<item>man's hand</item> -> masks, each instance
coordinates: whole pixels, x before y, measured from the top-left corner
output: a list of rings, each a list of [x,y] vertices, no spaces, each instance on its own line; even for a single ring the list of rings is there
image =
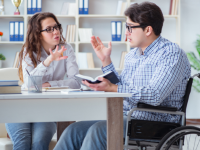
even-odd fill
[[[67,56],[63,56],[63,52],[67,50],[63,45],[62,47],[59,51],[58,49],[59,47],[57,44],[56,49],[53,53],[51,49],[49,49],[50,55],[50,57],[49,55],[45,61],[44,60],[44,64],[47,68],[50,64],[50,63],[54,61],[54,60],[57,61],[64,59],[67,59],[69,57]]]
[[[95,38],[95,36],[92,36],[91,39],[91,43],[94,50],[99,59],[102,61],[103,67],[104,67],[110,64],[111,62],[111,58],[110,58],[112,46],[110,41],[108,45],[108,48],[104,46],[99,37]]]
[[[47,83],[43,83],[42,86],[43,87],[50,87],[52,86],[48,83],[50,82],[45,82]]]
[[[98,80],[103,82],[96,84],[92,84],[90,83],[85,80],[86,81],[82,81],[82,83],[86,85],[96,91],[100,91],[113,92],[117,92],[118,86],[114,84],[113,84],[108,80],[102,77],[99,77]]]

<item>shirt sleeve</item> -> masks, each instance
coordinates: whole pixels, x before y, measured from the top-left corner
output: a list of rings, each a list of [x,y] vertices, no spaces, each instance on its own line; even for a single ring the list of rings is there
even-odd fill
[[[81,87],[79,82],[78,82],[74,76],[75,75],[79,73],[79,71],[78,66],[76,62],[76,58],[72,47],[70,44],[67,48],[68,53],[67,54],[68,58],[66,60],[66,64],[67,76],[67,80],[50,81],[49,82],[52,87],[55,86],[60,86],[58,87],[65,86],[69,86],[71,88],[76,89]]]
[[[39,63],[35,69],[34,66],[34,65],[30,57],[29,56],[28,52],[26,56],[25,55],[25,50],[24,53],[22,63],[23,77],[24,83],[26,86],[27,88],[28,86],[28,76],[29,76],[26,71],[26,68],[30,74],[30,75],[35,76],[43,76],[44,79],[47,75],[46,76],[47,69],[49,70],[54,68],[44,66],[43,63],[44,62]]]
[[[115,68],[112,62],[110,64],[104,67],[102,67],[103,74],[104,73],[105,73],[109,71],[113,71],[116,75],[119,80],[119,82],[115,85],[119,85],[118,86],[122,84],[122,80],[121,77],[115,69]]]
[[[178,85],[181,83],[183,78],[185,66],[184,58],[182,54],[181,50],[172,49],[175,51],[167,52],[165,53],[160,60],[158,65],[148,85],[144,86],[133,86],[131,83],[129,86],[122,84],[118,85],[118,92],[123,93],[121,92],[128,93],[132,93],[132,97],[130,97],[129,102],[131,106],[135,106],[138,102],[143,102],[152,105],[156,106],[160,105],[167,96],[169,96],[176,87]]]

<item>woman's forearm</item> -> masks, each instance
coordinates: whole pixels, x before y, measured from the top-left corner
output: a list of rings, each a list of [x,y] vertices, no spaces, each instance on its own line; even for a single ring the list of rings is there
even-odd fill
[[[49,67],[49,66],[51,63],[52,62],[49,58],[49,56],[43,61],[43,65],[47,67]]]

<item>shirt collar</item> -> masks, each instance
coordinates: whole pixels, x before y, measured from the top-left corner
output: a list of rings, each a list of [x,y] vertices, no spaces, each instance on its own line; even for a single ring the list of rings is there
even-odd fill
[[[147,56],[156,48],[161,39],[161,36],[160,36],[150,44],[144,51],[144,55]]]
[[[160,36],[155,40],[146,48],[144,52],[144,56],[148,56],[155,48],[156,46],[160,41],[162,37]],[[136,54],[139,56],[143,55],[142,54],[142,49],[141,48],[137,48]]]

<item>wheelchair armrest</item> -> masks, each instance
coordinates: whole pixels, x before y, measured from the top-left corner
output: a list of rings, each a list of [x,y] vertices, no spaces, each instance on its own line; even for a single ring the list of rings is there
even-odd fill
[[[137,106],[137,108],[145,108],[159,110],[173,111],[177,111],[179,110],[175,107],[171,107],[159,106],[153,106],[148,104],[142,103],[138,103]]]

